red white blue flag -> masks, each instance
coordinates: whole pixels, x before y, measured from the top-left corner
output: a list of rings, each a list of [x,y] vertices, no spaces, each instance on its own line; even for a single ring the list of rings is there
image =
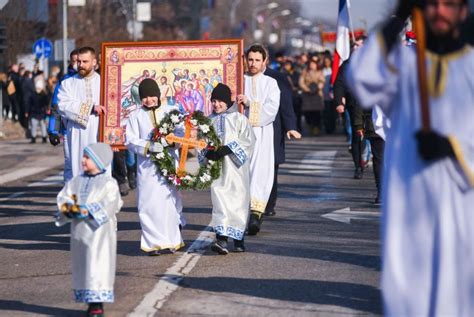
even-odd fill
[[[334,56],[332,69],[331,84],[333,84],[335,80],[340,66],[343,62],[349,58],[350,54],[350,27],[349,12],[350,4],[349,0],[339,0],[339,9],[337,27],[336,44]]]

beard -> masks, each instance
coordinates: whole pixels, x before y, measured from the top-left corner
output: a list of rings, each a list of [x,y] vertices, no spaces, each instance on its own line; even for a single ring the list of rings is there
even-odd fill
[[[91,73],[93,69],[92,68],[88,69],[83,68],[79,68],[78,72],[81,77],[86,77]]]

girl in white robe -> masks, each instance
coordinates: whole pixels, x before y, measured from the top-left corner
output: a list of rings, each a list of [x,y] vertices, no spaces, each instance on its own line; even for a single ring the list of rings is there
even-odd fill
[[[164,249],[173,252],[184,246],[179,226],[184,226],[184,219],[182,219],[182,208],[181,197],[176,188],[170,186],[162,175],[157,172],[155,164],[151,160],[150,155],[160,152],[164,149],[161,144],[150,141],[152,132],[167,112],[178,108],[164,104],[159,104],[160,93],[157,83],[151,79],[145,79],[140,83],[139,90],[143,106],[130,117],[126,129],[126,145],[128,149],[137,154],[137,196],[139,217],[142,229],[141,242],[141,249],[149,255],[160,255]]]
[[[123,203],[121,199],[117,182],[106,171],[105,167],[110,164],[113,154],[109,145],[102,143],[88,145],[84,150],[83,163],[84,174],[75,177],[69,182],[65,186],[57,196],[57,204],[60,211],[56,214],[55,225],[60,226],[71,222],[71,242],[72,264],[73,290],[77,302],[84,302],[89,304],[88,315],[98,315],[103,314],[102,302],[114,302],[114,288],[116,260],[117,238],[116,234],[117,228],[116,212],[118,213]]]
[[[211,101],[214,111],[212,120],[223,146],[215,151],[208,151],[205,156],[209,159],[216,159],[223,158],[223,165],[220,177],[212,183],[211,196],[213,206],[211,223],[216,234],[217,241],[211,246],[212,250],[220,254],[227,254],[227,237],[234,239],[234,252],[245,252],[243,240],[249,214],[250,198],[250,161],[255,141],[255,136],[247,118],[237,111],[237,105],[231,103],[231,92],[228,86],[219,83],[214,89],[211,96]]]

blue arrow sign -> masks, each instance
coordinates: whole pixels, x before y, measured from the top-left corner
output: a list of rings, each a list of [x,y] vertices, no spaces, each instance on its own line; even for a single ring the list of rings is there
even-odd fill
[[[39,58],[43,56],[44,58],[48,58],[51,56],[52,52],[52,42],[45,38],[40,38],[34,43],[33,48],[33,54],[35,54],[36,58]]]

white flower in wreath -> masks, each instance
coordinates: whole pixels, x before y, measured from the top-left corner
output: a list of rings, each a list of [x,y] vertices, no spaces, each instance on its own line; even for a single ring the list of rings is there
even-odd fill
[[[204,124],[203,125],[199,125],[200,130],[205,134],[209,132],[210,130],[209,126]]]
[[[191,121],[190,119],[190,123],[194,126],[197,126],[198,125],[198,121],[196,119],[192,119]]]
[[[212,179],[210,175],[206,173],[205,173],[200,177],[200,181],[203,182],[207,182],[211,180]]]
[[[165,154],[162,152],[158,153],[154,156],[158,159],[160,159],[164,158]]]
[[[171,115],[170,118],[173,124],[174,123],[179,123],[180,121],[180,119],[178,115]]]
[[[161,134],[166,134],[167,133],[167,129],[163,127],[161,127],[160,126],[159,131]]]
[[[169,125],[168,123],[163,123],[162,127],[166,129],[170,126]]]
[[[186,175],[183,180],[188,181],[192,181],[193,178],[189,175]]]
[[[166,169],[162,169],[161,171],[162,175],[166,177],[168,175],[168,171]]]
[[[168,142],[167,142],[165,137],[161,137],[160,139],[160,143],[164,146],[165,146],[165,147],[169,145]]]

